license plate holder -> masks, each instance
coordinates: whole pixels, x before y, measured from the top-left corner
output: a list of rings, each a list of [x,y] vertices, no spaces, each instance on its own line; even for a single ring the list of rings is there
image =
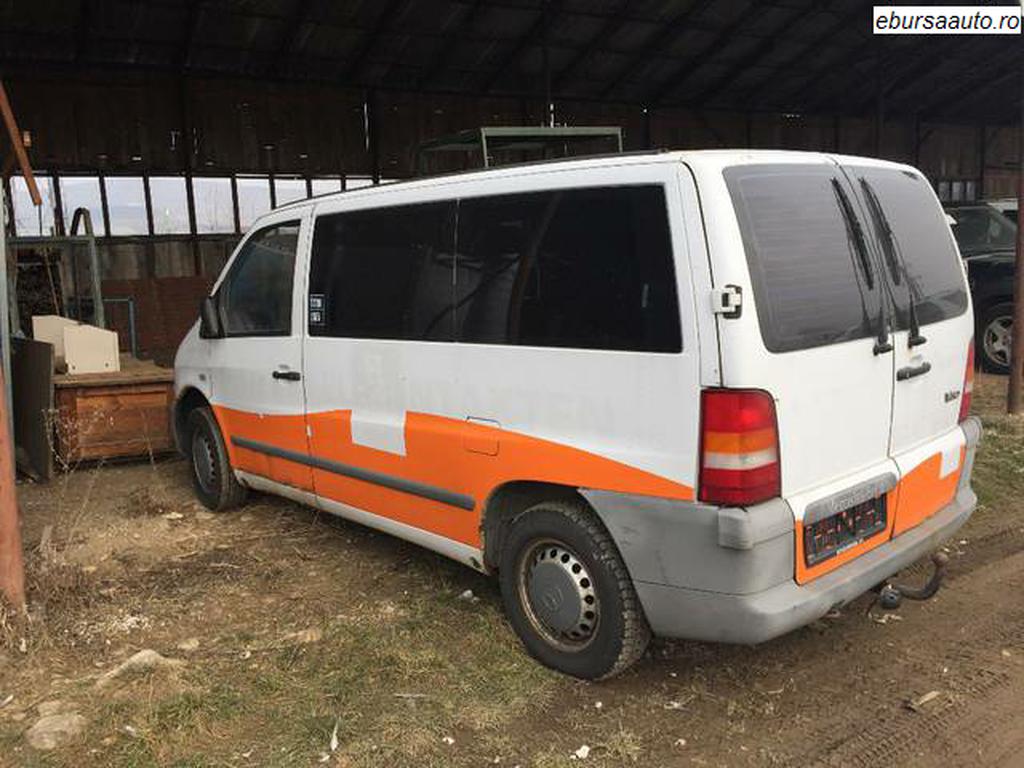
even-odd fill
[[[887,526],[887,494],[879,495],[848,507],[833,514],[805,523],[803,530],[803,552],[806,565],[811,567],[837,556],[843,552],[862,543],[885,530]]]

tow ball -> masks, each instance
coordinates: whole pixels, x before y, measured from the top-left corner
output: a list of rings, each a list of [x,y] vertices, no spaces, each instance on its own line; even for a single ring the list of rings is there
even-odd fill
[[[878,589],[878,602],[882,609],[889,610],[896,610],[901,604],[903,599],[921,601],[929,599],[937,593],[941,585],[948,563],[948,556],[940,551],[932,554],[931,561],[934,569],[930,577],[923,586],[916,588],[901,584],[885,583]]]

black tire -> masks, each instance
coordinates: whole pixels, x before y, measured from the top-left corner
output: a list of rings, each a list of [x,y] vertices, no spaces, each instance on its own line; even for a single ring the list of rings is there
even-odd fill
[[[531,655],[547,666],[575,677],[592,680],[611,677],[623,671],[642,656],[652,636],[629,575],[613,541],[584,501],[549,501],[532,506],[512,522],[502,549],[499,577],[508,619]]]
[[[976,339],[976,349],[981,370],[993,373],[1008,374],[1010,367],[1010,341],[1012,334],[1013,302],[1003,302],[987,308],[982,312]]]
[[[225,511],[242,504],[246,495],[246,488],[237,481],[231,468],[224,440],[212,411],[207,406],[191,410],[186,421],[186,440],[185,447],[190,461],[192,483],[197,497],[211,511]]]

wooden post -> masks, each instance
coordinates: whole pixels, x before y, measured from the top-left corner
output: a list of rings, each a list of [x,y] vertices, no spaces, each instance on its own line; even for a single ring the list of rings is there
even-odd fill
[[[2,81],[0,81],[0,113],[6,128],[13,152],[26,183],[33,204],[38,207],[42,202],[40,194],[32,172],[21,134]]]
[[[17,611],[25,611],[24,570],[15,483],[15,469],[13,423],[10,410],[10,318],[8,304],[6,235],[6,209],[2,187],[0,187],[0,293],[0,357],[2,361],[0,368],[0,591]],[[40,206],[41,198],[33,176],[18,127],[5,90],[0,81],[0,111],[11,145],[34,205]]]
[[[1007,410],[1009,414],[1019,414],[1021,410],[1021,397],[1022,375],[1024,371],[1024,317],[1024,226],[1018,226],[1016,248],[1014,287],[1014,318],[1011,342],[1011,364],[1008,383]],[[1018,128],[1019,157],[1018,162],[1018,211],[1024,210],[1024,61],[1020,66],[1020,112]]]
[[[7,389],[2,367],[0,367],[0,591],[17,611],[23,611],[25,607],[24,571],[15,483],[15,465],[13,435],[11,431],[7,397]],[[0,239],[6,237],[0,230]],[[3,350],[5,356],[9,351]]]

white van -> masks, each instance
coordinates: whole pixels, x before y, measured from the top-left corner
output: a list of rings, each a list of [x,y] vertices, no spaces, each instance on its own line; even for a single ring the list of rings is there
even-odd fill
[[[175,425],[180,447],[191,459],[197,496],[212,510],[238,504],[247,488],[275,493],[402,537],[499,578],[509,619],[530,653],[550,667],[587,679],[613,675],[637,659],[654,635],[736,643],[759,643],[813,621],[930,552],[964,523],[977,503],[969,482],[981,422],[968,416],[973,370],[971,301],[955,243],[931,186],[915,168],[862,158],[775,151],[714,151],[611,156],[497,169],[368,188],[297,202],[263,216],[239,245],[177,354]]]

